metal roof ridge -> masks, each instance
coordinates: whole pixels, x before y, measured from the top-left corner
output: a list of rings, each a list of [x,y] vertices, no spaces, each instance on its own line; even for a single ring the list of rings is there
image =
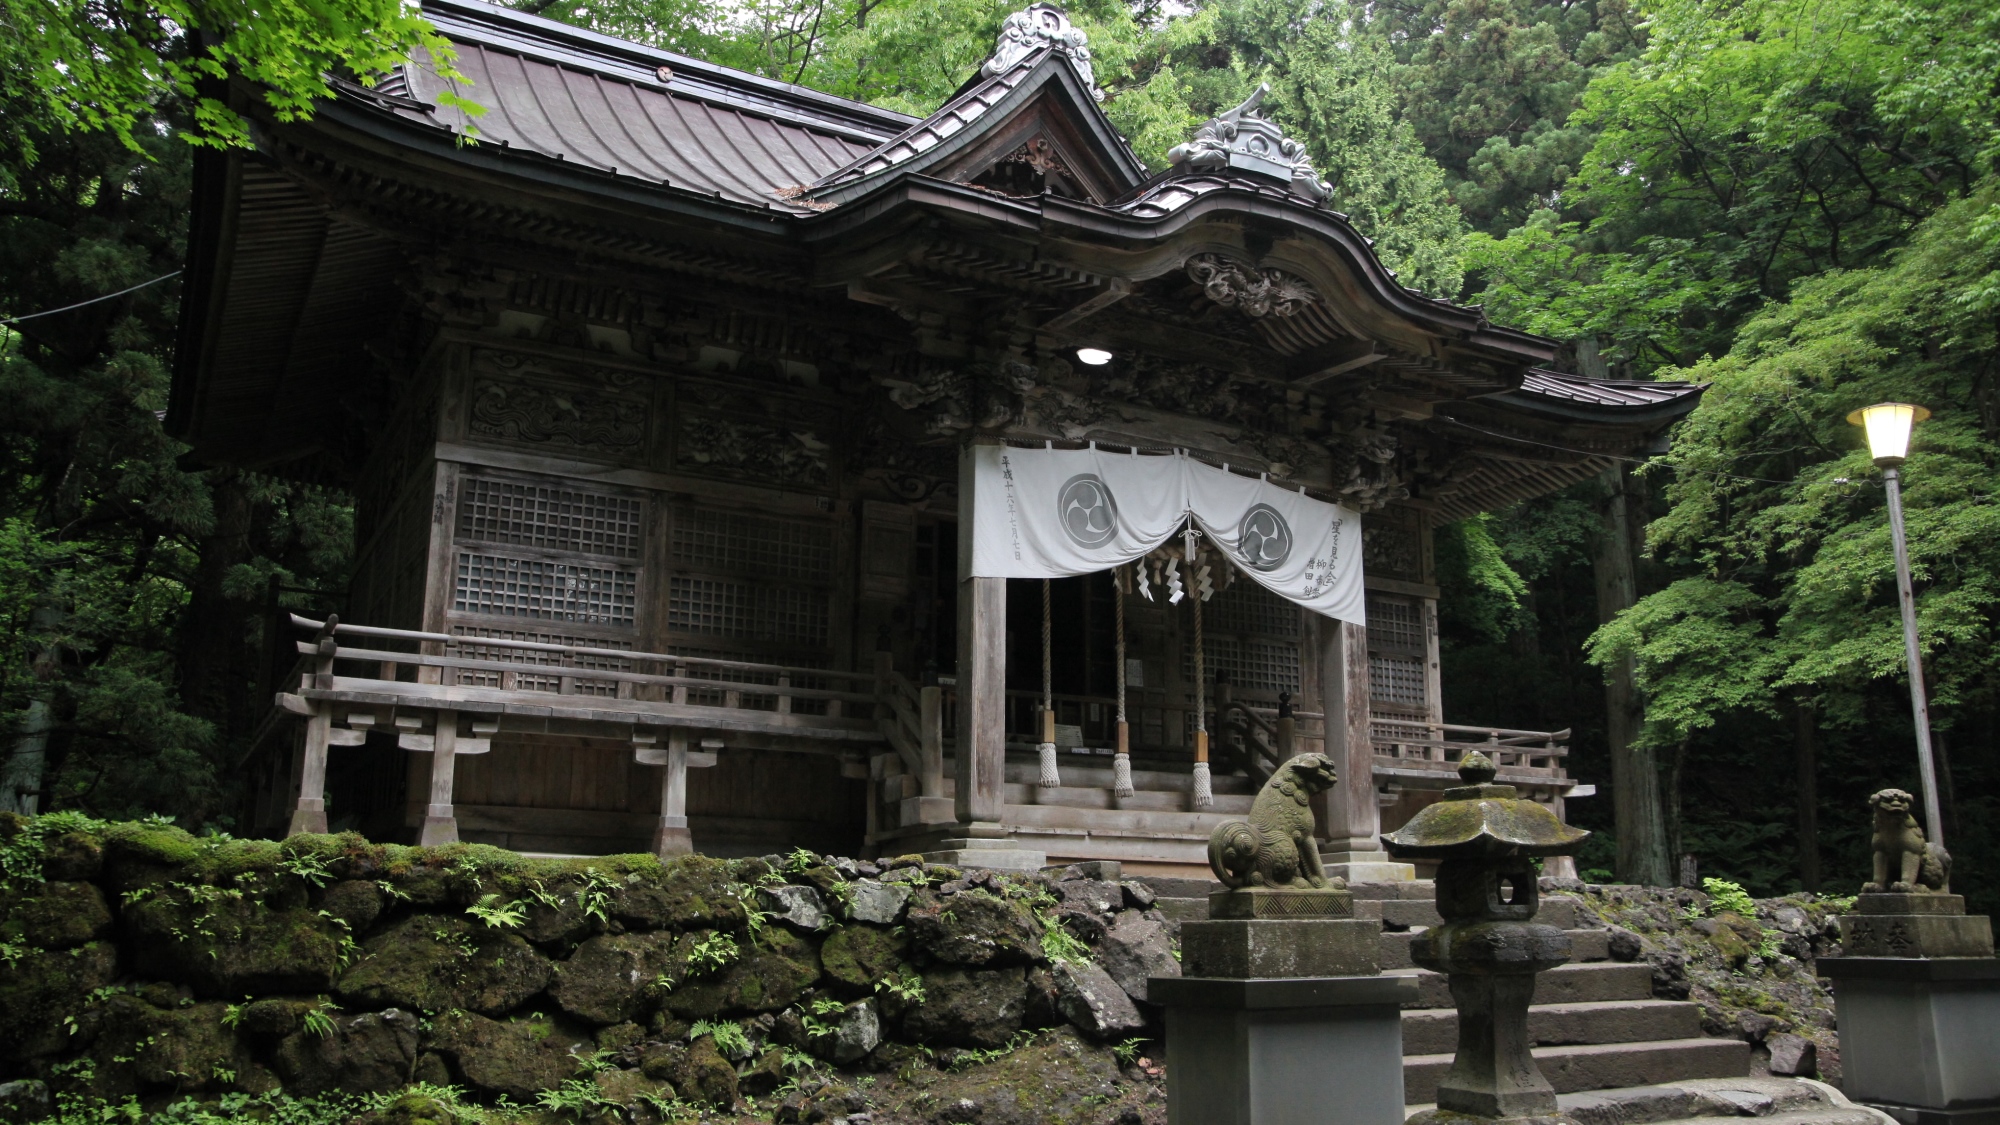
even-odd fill
[[[718,102],[733,109],[835,133],[848,133],[871,145],[918,120],[911,115],[757,75],[632,41],[476,0],[423,0],[424,11],[449,39],[454,27],[482,46],[524,54],[703,101]],[[656,74],[661,65],[671,70],[672,79],[663,83]]]
[[[848,163],[824,175],[810,187],[816,189],[861,179],[887,171],[924,153],[982,119],[1008,94],[1019,86],[1020,80],[1054,52],[1045,46],[1025,57],[1022,62],[999,73],[983,77],[967,85],[937,109]],[[912,140],[928,131],[936,131],[938,123],[956,115],[961,123],[959,128],[937,137],[935,143],[919,147]],[[911,149],[908,153],[889,159],[888,154],[900,145]],[[978,111],[968,116],[961,111],[974,102],[980,102]],[[882,168],[868,169],[868,164],[887,159]],[[986,97],[998,87],[1006,91],[996,97]]]

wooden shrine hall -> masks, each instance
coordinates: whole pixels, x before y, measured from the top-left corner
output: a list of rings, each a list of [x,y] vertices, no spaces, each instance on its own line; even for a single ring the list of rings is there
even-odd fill
[[[357,518],[352,584],[338,610],[280,618],[274,709],[247,761],[258,833],[356,829],[380,840],[486,842],[531,852],[926,853],[1010,868],[1101,857],[1159,874],[1205,871],[1205,839],[1289,753],[1324,749],[1342,773],[1321,817],[1328,860],[1363,878],[1385,861],[1376,839],[1436,796],[1469,744],[1489,752],[1507,781],[1562,809],[1567,735],[1448,723],[1441,706],[1432,529],[1600,474],[1616,458],[1656,451],[1699,387],[1597,380],[1551,370],[1559,345],[1399,284],[1328,195],[1306,155],[1250,102],[1211,121],[1150,173],[1101,112],[1085,37],[1049,4],[1010,16],[992,55],[945,106],[922,121],[470,0],[426,0],[424,10],[457,49],[458,93],[486,109],[472,118],[438,103],[444,83],[423,56],[366,84],[344,80],[309,122],[278,122],[246,88],[230,94],[254,124],[255,149],[199,155],[186,304],[167,425],[200,464],[238,466],[351,491]],[[1058,480],[1065,548],[1009,490],[1090,457],[1104,492]],[[978,564],[1003,533],[1017,537],[1007,565]],[[1097,539],[1145,518],[1150,538]]]

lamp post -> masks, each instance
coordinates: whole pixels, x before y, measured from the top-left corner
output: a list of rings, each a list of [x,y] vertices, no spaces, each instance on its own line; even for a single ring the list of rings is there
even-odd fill
[[[1920,774],[1930,841],[1943,848],[1944,838],[1932,749],[1901,498],[1899,466],[1905,461],[1913,425],[1931,415],[1925,407],[1905,403],[1887,402],[1859,409],[1848,415],[1848,422],[1864,427],[1873,461],[1884,470],[1915,728],[1919,754]]]

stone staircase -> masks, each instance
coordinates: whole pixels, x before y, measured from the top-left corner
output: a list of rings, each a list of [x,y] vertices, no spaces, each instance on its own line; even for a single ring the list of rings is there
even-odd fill
[[[1622,963],[1610,960],[1607,932],[1579,916],[1577,899],[1545,895],[1536,921],[1568,930],[1574,949],[1572,962],[1540,975],[1529,1017],[1536,1060],[1559,1095],[1712,1078],[1741,1078],[1749,1073],[1749,1045],[1739,1040],[1703,1037],[1695,1003],[1653,999],[1650,967],[1646,962]],[[1434,1102],[1436,1085],[1450,1067],[1456,1045],[1457,1022],[1445,976],[1414,967],[1409,956],[1410,943],[1423,928],[1440,924],[1430,881],[1352,886],[1356,916],[1378,918],[1383,922],[1382,967],[1385,972],[1415,973],[1419,978],[1419,996],[1403,1013],[1405,1100],[1410,1105]],[[1159,895],[1158,907],[1176,922],[1206,918],[1208,893],[1221,885],[1204,880],[1139,877]]]

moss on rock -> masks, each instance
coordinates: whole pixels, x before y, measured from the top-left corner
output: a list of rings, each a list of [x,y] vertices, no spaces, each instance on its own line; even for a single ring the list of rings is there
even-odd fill
[[[747,925],[747,911],[742,896],[746,894],[734,877],[728,861],[693,854],[660,865],[658,876],[620,885],[612,897],[611,912],[622,924],[636,928],[689,930],[706,929],[739,929]]]
[[[277,909],[240,890],[196,884],[177,884],[163,889],[126,908],[123,917],[131,937],[135,967],[143,976],[189,982],[201,996],[234,997],[264,993],[315,993],[327,990],[351,941],[344,926],[304,905]]]
[[[570,958],[558,965],[549,995],[564,1012],[592,1024],[609,1025],[630,1021],[643,1015],[658,980],[678,964],[684,964],[684,956],[676,958],[677,935],[670,933],[601,935],[583,943]]]
[[[255,1062],[223,1020],[225,1006],[219,1003],[193,1004],[163,1009],[133,995],[117,995],[105,1000],[91,1049],[100,1086],[115,1091],[158,1089],[189,1091],[233,1088],[239,1071],[248,1069]]]
[[[850,989],[871,990],[877,982],[890,976],[904,963],[908,940],[894,929],[853,922],[833,931],[821,947],[821,962],[826,976]]]
[[[102,892],[93,884],[85,882],[59,881],[31,885],[21,893],[0,897],[0,942],[50,949],[67,949],[100,938],[111,928],[112,914]]]
[[[712,1036],[703,1036],[690,1045],[686,1058],[683,1081],[679,1084],[682,1094],[689,1099],[719,1108],[728,1108],[735,1104],[739,1095],[737,1076],[734,1068],[717,1048]]]
[[[1020,965],[1046,960],[1041,946],[1042,926],[1023,902],[981,890],[966,890],[952,895],[924,889],[912,896],[905,923],[913,946],[940,961],[965,966]]]
[[[794,1003],[821,977],[820,951],[808,939],[776,927],[766,927],[755,941],[748,944],[739,959],[714,975],[682,983],[667,995],[664,1007],[683,1019],[709,1018],[725,1011],[767,1012],[780,1010]]]
[[[1003,1044],[1022,1029],[1028,1012],[1029,994],[1025,969],[1019,966],[987,970],[972,970],[938,967],[924,974],[924,1000],[909,1006],[903,1016],[904,1036],[912,1041],[962,1047],[993,1048]]]
[[[575,1073],[577,1059],[569,1049],[576,1045],[547,1019],[527,1019],[502,1022],[472,1013],[453,1012],[435,1021],[431,1044],[452,1063],[454,1074],[475,1090],[487,1096],[504,1095],[517,1101],[532,1101],[537,1092],[558,1087]]]
[[[282,1040],[276,1052],[277,1067],[289,1090],[312,1094],[336,1091],[359,1094],[389,1092],[409,1082],[418,1054],[420,1036],[419,1021],[410,1013],[395,1008],[382,1011],[358,1014],[344,1013],[328,1016],[331,1028],[306,1026]]]
[[[57,1053],[69,1045],[68,1020],[81,1017],[93,992],[108,985],[117,976],[118,952],[115,946],[100,941],[65,951],[32,951],[9,962],[0,962],[0,1063],[14,1064],[23,1060]]]
[[[554,974],[554,966],[520,937],[481,925],[461,916],[421,914],[411,916],[366,940],[360,958],[340,976],[336,991],[344,1003],[363,1008],[403,1007],[426,1012],[464,1009],[488,1015],[504,1015],[547,987]]]

